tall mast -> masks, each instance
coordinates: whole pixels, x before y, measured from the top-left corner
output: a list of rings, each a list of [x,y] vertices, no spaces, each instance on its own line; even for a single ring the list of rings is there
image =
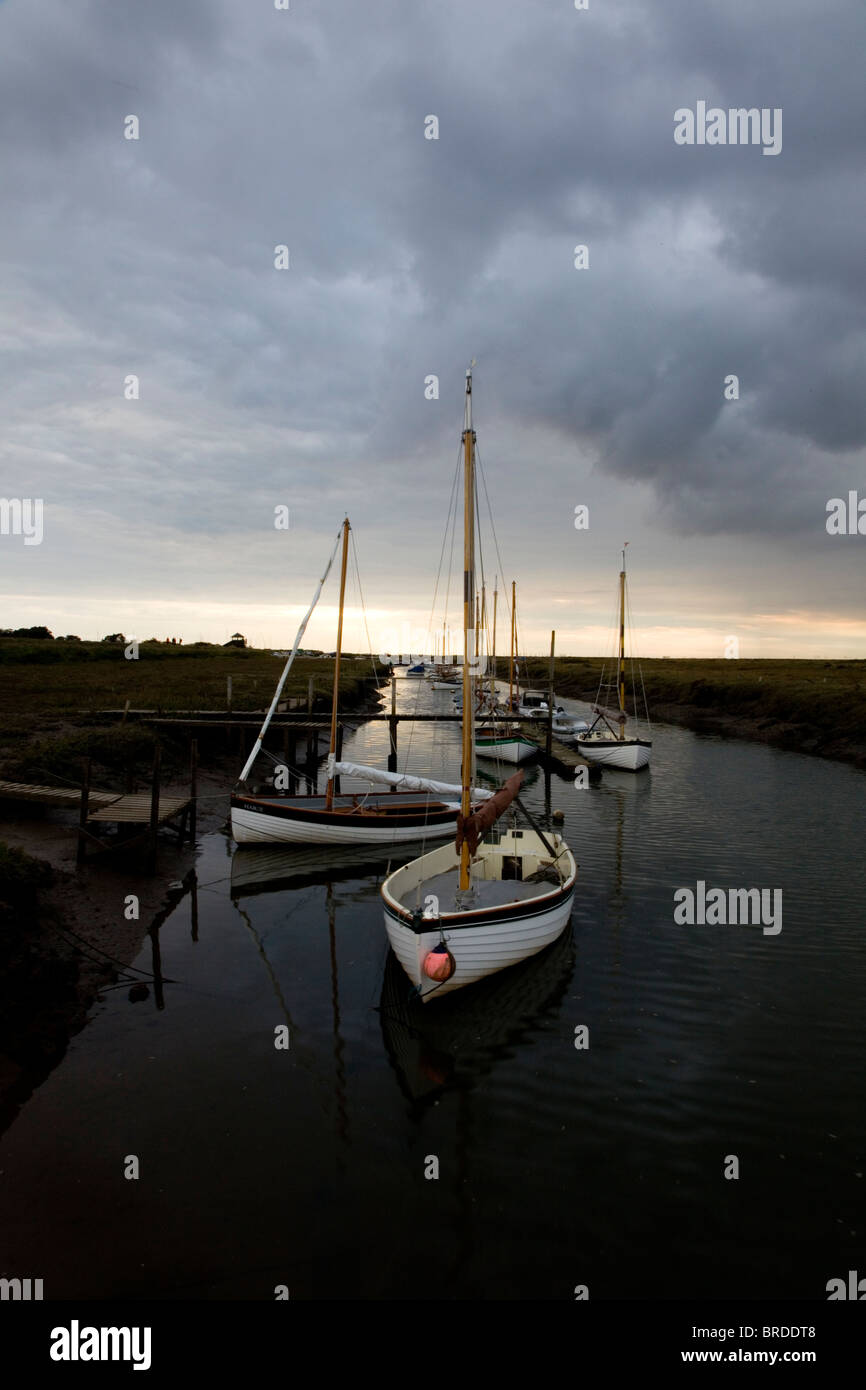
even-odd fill
[[[622,714],[625,714],[625,694],[624,671],[625,643],[625,582],[626,578],[625,563],[625,547],[629,543],[625,541],[622,553],[622,568],[620,572],[620,638],[618,672],[619,707]],[[625,720],[619,724],[619,740],[625,740]]]
[[[496,636],[497,614],[498,589],[495,585],[494,592],[493,625],[491,657],[492,655],[491,670],[491,712],[495,709],[496,651]]]
[[[515,631],[516,585],[513,580],[512,586],[511,623],[511,637],[510,652],[509,675],[509,713],[513,713],[513,696]]]
[[[472,427],[472,368],[466,371],[465,412],[463,436],[464,454],[464,637],[462,739],[462,784],[461,811],[464,819],[470,815],[474,749],[473,736],[473,705],[471,684],[470,647],[473,635],[473,611],[475,607],[474,514],[474,433]],[[471,883],[469,846],[465,837],[461,847],[459,885],[461,890],[469,889]]]
[[[344,603],[348,552],[348,541],[350,525],[347,517],[343,524],[343,541],[337,640],[335,660],[329,752],[332,759],[336,751],[337,721]],[[325,808],[328,812],[333,809],[334,787],[334,778],[329,776],[327,783]]]

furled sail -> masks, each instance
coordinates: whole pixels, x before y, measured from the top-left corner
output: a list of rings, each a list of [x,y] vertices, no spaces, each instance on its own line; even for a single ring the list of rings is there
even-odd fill
[[[517,795],[520,789],[524,775],[523,769],[519,769],[478,811],[465,818],[458,813],[457,822],[456,851],[460,851],[465,838],[470,854],[474,855],[482,836],[508,807]]]
[[[460,785],[450,784],[426,778],[397,773],[391,773],[380,769],[329,758],[326,766],[328,779],[338,776],[351,776],[385,784],[402,791],[424,791],[447,796],[460,796],[462,789]],[[493,799],[494,793],[488,789],[474,788],[471,794],[473,802]]]
[[[614,722],[623,723],[627,722],[625,713],[619,710],[615,710],[595,705],[592,712]]]

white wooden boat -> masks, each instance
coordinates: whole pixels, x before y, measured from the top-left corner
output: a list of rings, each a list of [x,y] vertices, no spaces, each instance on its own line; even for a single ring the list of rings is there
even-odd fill
[[[291,794],[287,790],[251,787],[247,781],[269,725],[304,632],[335,557],[340,537],[299,631],[260,732],[231,797],[231,826],[233,838],[240,844],[299,843],[330,845],[391,845],[411,843],[423,838],[441,838],[453,832],[461,805],[462,787],[335,760],[344,602],[350,525],[347,517],[341,529],[342,557],[337,643],[335,658],[327,784],[324,794]],[[371,790],[344,793],[337,790],[336,781],[342,774],[368,781]],[[472,794],[472,803],[478,805],[491,793],[475,789]],[[392,789],[386,794],[371,789],[381,783]]]
[[[650,741],[637,738],[619,738],[605,727],[576,737],[575,744],[581,754],[590,762],[630,771],[638,771],[649,765],[652,745]]]
[[[560,935],[569,920],[577,871],[571,851],[560,835],[511,828],[486,841],[481,838],[516,798],[524,772],[518,771],[480,810],[471,811],[471,790],[474,780],[474,740],[470,661],[474,645],[475,534],[474,517],[475,434],[472,428],[472,369],[466,375],[464,430],[464,637],[461,808],[454,845],[445,845],[411,861],[387,877],[381,887],[386,931],[393,950],[423,1002],[434,1000],[536,954]]]
[[[441,846],[392,874],[382,886],[387,934],[395,954],[425,1003],[532,956],[558,938],[570,918],[577,868],[570,850],[559,834],[546,836],[547,848],[535,830],[505,831],[495,844],[481,843],[471,861],[472,896],[461,895],[459,888],[460,858],[453,845]],[[428,958],[449,952],[455,967],[444,981],[429,977]],[[426,918],[416,905],[435,897],[438,915]]]
[[[651,740],[626,735],[627,720],[625,694],[626,568],[624,546],[622,553],[622,567],[619,578],[620,616],[619,631],[619,648],[617,664],[617,686],[618,706],[616,710],[597,704],[592,708],[595,718],[587,731],[576,736],[575,743],[578,751],[590,762],[631,771],[639,771],[649,765],[652,745]]]

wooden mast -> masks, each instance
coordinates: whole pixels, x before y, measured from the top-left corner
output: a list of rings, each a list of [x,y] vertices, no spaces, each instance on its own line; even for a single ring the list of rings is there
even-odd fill
[[[491,714],[495,710],[496,704],[495,682],[496,680],[496,636],[497,614],[498,589],[495,585],[494,592],[493,625],[492,641],[491,684]]]
[[[620,638],[618,672],[619,711],[624,715],[625,708],[624,659],[625,652],[624,645],[625,621],[625,547],[629,543],[625,541],[622,553],[622,568],[620,574]],[[619,738],[621,742],[625,739],[625,719],[619,723]]]
[[[512,581],[511,627],[510,661],[509,666],[509,713],[514,713],[513,687],[514,673],[515,620],[516,590],[516,584]]]
[[[329,753],[332,760],[336,752],[338,707],[344,600],[346,580],[348,551],[348,541],[350,525],[347,517],[343,524],[343,541],[337,641],[335,659]],[[333,808],[334,790],[334,778],[329,776],[327,783],[325,809],[330,812]]]
[[[465,413],[463,437],[464,451],[464,637],[462,735],[462,785],[461,810],[464,821],[471,814],[471,787],[473,767],[473,700],[471,684],[471,661],[470,646],[473,634],[473,619],[475,606],[474,579],[474,433],[472,429],[472,368],[466,371]],[[469,844],[464,837],[460,854],[459,888],[466,891],[471,885]]]

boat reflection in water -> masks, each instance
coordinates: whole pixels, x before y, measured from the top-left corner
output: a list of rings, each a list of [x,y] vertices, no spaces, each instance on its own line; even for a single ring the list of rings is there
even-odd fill
[[[291,846],[236,847],[231,862],[230,895],[235,898],[317,884],[323,884],[367,877],[380,877],[387,868],[389,859],[406,853],[407,846],[375,846],[365,845],[329,847],[298,844]],[[418,848],[424,844],[419,839]]]
[[[570,927],[555,942],[532,958],[478,982],[472,989],[442,999],[434,1010],[424,1006],[392,951],[388,955],[380,1002],[380,1019],[386,1049],[404,1095],[420,1110],[449,1090],[468,1090],[503,1057],[509,1054],[514,1044],[541,1028],[557,1012],[572,974],[575,948]]]

